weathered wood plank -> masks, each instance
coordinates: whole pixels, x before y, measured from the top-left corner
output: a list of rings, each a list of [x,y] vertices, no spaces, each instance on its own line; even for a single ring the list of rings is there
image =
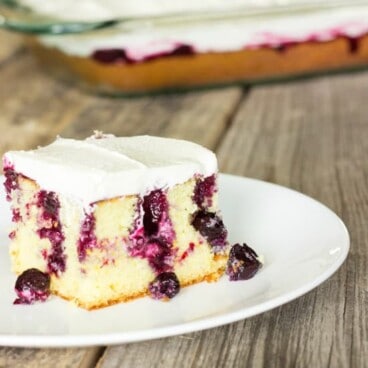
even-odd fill
[[[0,30],[0,67],[1,67],[3,63],[10,59],[14,56],[19,55],[19,57],[21,57],[20,52],[23,48],[23,44],[22,37],[18,34],[16,34],[2,30]]]
[[[86,349],[30,349],[8,348],[0,348],[0,368],[38,368],[42,367],[49,368],[53,367],[68,368],[78,368],[85,357],[92,352],[96,348]]]
[[[0,88],[0,105],[1,109],[0,120],[1,133],[0,140],[0,155],[10,149],[27,149],[49,142],[71,119],[84,105],[85,99],[78,90],[69,89],[45,75],[27,52],[22,58],[6,65],[0,72],[1,79]]]
[[[48,143],[58,134],[76,138],[83,138],[91,134],[96,129],[119,135],[147,134],[191,138],[211,147],[219,138],[226,126],[228,117],[241,97],[242,91],[238,87],[208,92],[188,93],[183,95],[163,96],[151,98],[147,97],[132,99],[110,99],[85,94],[77,89],[59,83],[43,73],[29,54],[25,51],[21,59],[15,58],[0,69],[1,82],[0,87],[0,126],[1,130],[0,141],[0,155],[10,149],[28,149]],[[0,348],[0,367],[34,367],[55,367],[75,367],[86,368],[92,366],[101,353],[101,348],[81,349],[28,349]],[[200,121],[195,121],[198,113]]]
[[[368,321],[367,317],[368,291],[368,231],[366,225],[366,216],[368,209],[368,168],[366,164],[368,128],[366,101],[368,97],[368,73],[322,78],[313,80],[255,88],[241,105],[229,130],[218,151],[219,160],[222,171],[264,179],[292,187],[302,191],[322,201],[331,207],[343,218],[351,232],[352,246],[348,261],[331,279],[315,290],[301,298],[275,310],[253,318],[212,330],[172,338],[108,348],[99,363],[99,368],[131,367],[255,367],[365,367],[368,354]]]
[[[241,89],[235,87],[226,89],[153,97],[143,97],[132,99],[114,99],[91,97],[88,103],[81,112],[74,117],[73,123],[68,125],[61,133],[65,136],[84,138],[90,135],[94,129],[118,135],[132,135],[145,134],[167,136],[185,139],[190,139],[209,147],[213,146],[220,137],[226,127],[228,118],[240,100],[242,93]]]

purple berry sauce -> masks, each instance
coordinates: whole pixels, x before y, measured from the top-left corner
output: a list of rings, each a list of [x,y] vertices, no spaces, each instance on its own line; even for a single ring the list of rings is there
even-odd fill
[[[132,256],[146,259],[156,274],[171,271],[173,267],[176,251],[172,246],[175,235],[168,213],[168,205],[166,195],[162,190],[155,190],[144,197],[142,201],[138,204],[137,217],[135,223],[134,228],[129,237],[128,253]]]
[[[184,261],[189,255],[189,254],[193,252],[195,247],[195,244],[191,242],[188,247],[183,253],[180,258],[180,262]]]
[[[360,37],[349,37],[338,32],[336,34],[332,35],[332,37],[337,38],[343,38],[347,41],[350,54],[354,54],[359,51],[360,43]],[[299,44],[301,44],[301,42],[291,41],[284,41],[279,45],[275,47],[269,44],[266,44],[260,45],[260,48],[272,48],[272,47],[277,51],[281,53],[285,52],[291,48]],[[321,41],[312,36],[305,42],[314,43],[321,43]]]
[[[11,191],[19,189],[19,185],[18,180],[19,174],[18,174],[14,171],[13,167],[9,166],[4,168],[4,172],[5,180],[4,185],[6,193],[6,197],[7,201],[11,201]]]
[[[95,230],[95,218],[92,212],[91,214],[86,214],[81,226],[80,237],[78,243],[78,257],[80,262],[85,260],[87,254],[87,250],[96,247],[97,241],[94,230]]]
[[[92,57],[95,60],[99,62],[104,64],[119,63],[129,63],[125,50],[121,49],[104,49],[102,50],[97,50],[93,52]]]
[[[226,273],[231,281],[246,280],[252,278],[262,266],[255,251],[251,248],[245,244],[241,245],[240,244],[236,244],[231,248],[230,252],[226,270]]]
[[[195,52],[191,46],[182,44],[183,45],[178,45],[175,49],[169,52],[162,52],[150,55],[141,60],[137,60],[133,59],[128,55],[124,49],[119,48],[107,49],[95,50],[91,56],[91,58],[103,64],[122,64],[120,63],[129,64],[135,64],[154,60],[158,58],[178,56],[192,56]]]
[[[163,301],[171,299],[179,293],[180,289],[180,284],[178,279],[175,273],[171,272],[165,272],[160,274],[149,284],[149,288],[150,296],[154,299],[159,300],[163,300]]]
[[[42,272],[35,268],[31,268],[23,272],[17,279],[15,286],[15,291],[18,297],[14,302],[14,304],[32,304],[35,302],[39,301],[43,302],[49,297],[50,293],[50,276],[47,274]]]
[[[359,50],[361,38],[359,37],[346,37],[346,39],[349,45],[349,52],[353,54],[357,53]]]
[[[18,209],[12,209],[12,222],[21,222],[22,220],[21,213],[20,215],[20,210]]]
[[[64,237],[59,217],[60,204],[58,199],[56,193],[42,190],[38,193],[37,206],[42,210],[40,223],[43,225],[38,230],[38,234],[41,239],[48,239],[52,246],[47,258],[47,262],[48,272],[57,275],[65,271],[65,266],[66,258],[64,252],[63,241],[64,243]]]
[[[223,251],[227,244],[227,231],[221,218],[215,213],[203,211],[199,211],[194,214],[192,222],[192,226],[208,241],[214,253],[218,253]]]
[[[198,179],[195,186],[193,198],[194,201],[198,206],[201,209],[209,207],[212,205],[212,198],[214,194],[217,190],[216,185],[216,176],[215,174],[210,176],[203,179]]]

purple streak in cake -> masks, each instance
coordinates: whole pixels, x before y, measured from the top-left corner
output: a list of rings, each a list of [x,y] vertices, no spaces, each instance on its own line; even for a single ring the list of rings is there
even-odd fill
[[[22,220],[21,213],[20,215],[20,210],[18,209],[12,209],[12,222],[21,222]]]
[[[47,261],[48,272],[57,275],[65,271],[66,255],[65,257],[63,244],[64,240],[64,236],[59,216],[60,204],[56,193],[42,190],[38,193],[37,200],[37,207],[40,208],[41,212],[39,223],[41,227],[36,231],[41,239],[48,239],[51,244],[51,249],[48,254]]]
[[[95,218],[93,214],[94,213],[90,213],[85,215],[84,219],[81,226],[80,237],[78,241],[78,248],[77,246],[78,254],[78,258],[80,262],[84,261],[86,257],[88,249],[94,249],[97,245],[97,241],[95,233]]]
[[[166,58],[176,56],[191,56],[195,54],[195,52],[192,46],[183,44],[178,44],[180,45],[176,45],[174,49],[169,51],[163,51],[155,53],[148,55],[143,58],[138,60],[133,58],[129,56],[125,49],[121,48],[102,49],[94,51],[91,56],[91,58],[103,64],[134,64],[151,61],[160,58]]]
[[[191,253],[194,251],[195,245],[193,242],[190,242],[188,247],[182,254],[180,258],[180,262],[184,261],[189,255]]]
[[[33,268],[25,271],[18,277],[15,286],[15,291],[18,297],[14,302],[14,304],[32,304],[38,301],[44,302],[50,295],[50,277],[49,275],[38,270],[38,269]]]
[[[353,54],[358,52],[359,50],[360,45],[361,37],[345,37],[349,45],[349,52]]]
[[[150,236],[156,235],[159,229],[159,225],[165,212],[167,212],[168,203],[167,205],[166,195],[160,190],[153,190],[148,195],[144,196],[142,205],[143,209],[143,223],[145,235],[149,237]]]
[[[8,167],[4,167],[4,174],[5,178],[4,185],[6,193],[6,197],[7,201],[11,201],[11,195],[12,191],[19,189],[19,185],[18,180],[19,174],[15,172],[13,167],[11,166],[6,166]]]
[[[168,205],[166,195],[162,190],[154,190],[147,195],[137,204],[137,216],[132,230],[129,236],[129,240],[128,251],[130,256],[146,259],[156,274],[171,271],[173,267],[176,251],[172,245],[175,238],[175,234],[168,212]]]

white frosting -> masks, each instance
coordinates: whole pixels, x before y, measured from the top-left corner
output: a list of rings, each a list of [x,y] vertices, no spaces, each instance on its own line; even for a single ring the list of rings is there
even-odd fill
[[[66,20],[71,20],[90,21],[116,19],[122,18],[172,14],[215,11],[225,11],[237,9],[250,13],[257,11],[273,11],[288,10],[318,8],[329,6],[362,4],[362,1],[356,0],[347,1],[339,0],[324,0],[322,4],[320,0],[200,0],[100,0],[59,0],[55,1],[35,0],[18,0],[17,2],[34,10],[42,14]]]
[[[277,10],[280,6],[284,7],[303,7],[320,6],[321,2],[318,0],[199,0],[97,0],[59,0],[55,1],[35,0],[18,0],[19,3],[32,9],[42,14],[68,20],[92,21],[131,17],[135,17],[151,15],[160,15],[176,13],[210,11],[208,10],[224,11],[237,8],[249,11],[260,9]],[[324,5],[340,3],[342,1],[331,0],[325,0]],[[357,0],[349,2],[356,2]]]
[[[90,138],[84,141],[59,138],[50,145],[30,151],[12,151],[5,153],[4,162],[13,166],[14,170],[36,181],[42,189],[57,192],[83,202],[85,207],[99,200],[112,198],[124,195],[138,194],[142,195],[153,189],[170,187],[184,182],[197,174],[208,176],[217,172],[217,161],[214,153],[194,143],[187,141],[147,136],[125,137],[106,136],[100,139]]]
[[[139,61],[156,54],[169,53],[182,44],[189,45],[197,52],[223,52],[234,51],[246,48],[256,48],[264,46],[275,47],[292,42],[315,41],[328,41],[340,36],[346,36],[355,37],[368,33],[368,6],[353,7],[337,8],[299,13],[282,14],[269,16],[243,18],[236,20],[201,23],[181,24],[166,26],[150,26],[141,23],[137,28],[127,30],[121,25],[113,29],[103,30],[84,34],[48,36],[41,36],[40,40],[44,45],[57,48],[68,54],[85,57],[91,55],[95,50],[116,48],[123,49],[131,60]],[[121,4],[132,3],[124,0]],[[174,5],[177,1],[170,0]]]

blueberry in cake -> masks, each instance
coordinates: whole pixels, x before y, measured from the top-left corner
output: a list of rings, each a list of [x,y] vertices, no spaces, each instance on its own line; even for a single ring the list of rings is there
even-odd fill
[[[146,136],[125,137],[97,134],[83,141],[59,138],[50,145],[31,151],[11,151],[5,154],[3,160],[6,195],[11,204],[13,228],[10,234],[10,253],[13,271],[19,275],[16,285],[17,298],[15,303],[28,304],[46,299],[49,293],[57,295],[87,309],[94,309],[146,295],[157,299],[168,300],[175,296],[182,287],[199,282],[216,280],[224,273],[230,251],[225,227],[218,209],[217,196],[217,160],[212,152],[196,144],[186,141]],[[237,271],[242,260],[237,251],[235,256],[239,259]]]

